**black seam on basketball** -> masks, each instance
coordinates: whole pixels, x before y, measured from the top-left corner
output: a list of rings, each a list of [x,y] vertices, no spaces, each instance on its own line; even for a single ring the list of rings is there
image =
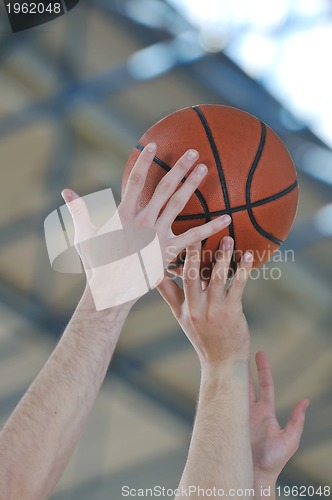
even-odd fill
[[[213,133],[203,112],[198,106],[192,106],[193,111],[197,114],[205,131],[214,158],[218,173],[220,182],[222,188],[225,204],[225,214],[231,215],[231,208],[230,201],[227,188],[227,185],[218,149],[214,139]],[[228,227],[229,234],[233,239],[234,243],[233,250],[233,256],[237,255],[236,254],[236,244],[234,224],[232,219]],[[232,258],[231,268],[235,271],[236,265],[236,260]]]
[[[199,200],[204,211],[204,213],[181,215],[177,216],[175,220],[180,221],[200,219],[205,218],[208,222],[211,218],[226,214],[230,214],[246,210],[253,226],[262,236],[278,245],[282,245],[282,240],[264,230],[257,222],[252,209],[274,201],[286,195],[296,188],[298,184],[296,181],[283,190],[268,197],[262,199],[255,202],[251,202],[251,187],[255,171],[258,165],[264,148],[266,137],[266,125],[261,121],[261,133],[260,142],[246,182],[246,204],[235,207],[230,206],[226,182],[222,168],[220,157],[214,140],[213,135],[205,116],[202,111],[198,106],[191,106],[198,116],[205,130],[215,161],[224,196],[226,209],[210,212],[205,199],[201,192],[197,189],[195,193]],[[156,156],[153,161],[167,171],[171,169],[168,165]],[[229,225],[229,233],[235,241],[233,222]],[[136,148],[141,151],[145,148],[139,143]],[[207,242],[204,239],[203,245]],[[184,177],[181,182],[185,181]]]
[[[264,148],[266,137],[266,127],[264,123],[260,121],[261,127],[261,133],[259,145],[256,154],[249,172],[248,177],[246,183],[246,197],[247,211],[252,224],[255,229],[264,237],[269,240],[278,245],[282,245],[282,240],[276,237],[272,234],[264,230],[257,222],[253,213],[251,202],[251,187],[255,171],[258,165]]]
[[[290,185],[290,186],[279,192],[275,194],[257,201],[255,202],[251,202],[250,207],[253,208],[275,201],[288,194],[295,189],[298,185],[297,179],[295,182]]]
[[[197,197],[199,201],[204,212],[204,214],[202,214],[202,218],[205,218],[206,222],[209,222],[211,219],[209,208],[205,199],[203,195],[199,190],[200,189],[196,189],[193,194],[195,194]],[[156,156],[155,156],[153,160],[153,162],[168,172],[169,171],[171,170],[171,167],[168,165],[162,160]],[[136,146],[136,148],[141,152],[144,148],[139,142]],[[204,246],[207,240],[208,239],[204,239],[203,241],[202,239],[202,246]],[[180,182],[184,183],[186,179],[185,176]]]
[[[288,194],[294,190],[298,185],[298,181],[296,181],[288,187],[281,191],[270,196],[257,201],[251,203],[250,207],[253,208],[264,205],[277,200]],[[179,216],[174,220],[178,220],[176,221],[195,219],[200,219],[205,217],[205,215],[200,213],[195,214],[190,214]],[[234,213],[242,211],[248,210],[249,205],[245,204],[246,205],[242,205],[235,207],[231,207],[231,213]],[[209,212],[211,217],[215,217],[220,216],[227,213],[226,209]]]

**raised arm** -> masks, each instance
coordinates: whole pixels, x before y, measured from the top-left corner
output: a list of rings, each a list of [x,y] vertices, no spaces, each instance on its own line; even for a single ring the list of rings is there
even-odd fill
[[[240,264],[229,288],[225,288],[234,241],[229,237],[225,237],[222,242],[209,284],[203,291],[199,274],[201,245],[197,244],[187,249],[186,259],[183,272],[184,289],[179,288],[173,280],[168,277],[159,285],[158,289],[171,308],[174,314],[197,352],[201,366],[201,382],[196,417],[187,461],[180,484],[180,499],[181,488],[200,487],[202,491],[193,492],[191,498],[203,498],[203,490],[215,488],[230,496],[238,489],[252,489],[254,484],[249,428],[249,393],[248,368],[250,353],[250,338],[246,320],[243,313],[241,301],[243,292],[252,264],[252,254],[245,254]]]
[[[87,286],[75,312],[55,350],[10,417],[0,434],[0,500],[41,500],[48,497],[62,473],[80,436],[100,389],[126,317],[135,300],[115,307],[96,310],[94,298],[91,292],[91,287]],[[145,208],[140,207],[138,201],[148,171],[156,151],[155,144],[150,144],[144,149],[131,173],[126,191],[118,210],[123,226],[130,225],[139,231],[143,226],[156,230],[165,267],[173,257],[168,258],[166,249],[170,246],[178,252],[189,245],[223,229],[229,222],[227,217],[220,218],[202,226],[197,230],[190,230],[178,237],[171,232],[171,224],[204,177],[204,168],[202,173],[195,168],[178,190],[182,177],[187,175],[197,158],[184,155],[158,185],[156,193]],[[62,193],[73,217],[75,229],[75,237],[82,236],[80,242],[105,233],[105,227],[98,229],[91,223],[85,203],[72,191],[66,190]],[[89,254],[89,246],[78,247],[83,263],[89,271],[89,284],[100,285],[89,264],[96,261],[95,255]],[[102,283],[98,292],[107,294],[112,298],[114,282]],[[160,209],[167,206],[159,217]],[[129,283],[122,283],[126,288]]]
[[[58,345],[10,417],[0,434],[0,500],[37,500],[47,498],[63,472],[83,429],[98,394],[124,322],[129,310],[121,306],[105,312],[96,312],[93,302],[88,290],[86,290]]]

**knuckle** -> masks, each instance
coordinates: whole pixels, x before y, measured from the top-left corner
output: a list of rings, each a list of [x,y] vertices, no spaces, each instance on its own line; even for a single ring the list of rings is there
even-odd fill
[[[185,285],[189,285],[191,283],[192,279],[189,272],[187,271],[189,270],[184,269],[182,278]]]
[[[228,295],[226,298],[225,303],[226,307],[224,313],[223,312],[223,317],[225,321],[230,321],[234,319],[234,318],[241,319],[239,318],[244,319],[243,307],[242,306],[242,301],[236,297],[232,296],[233,295]]]
[[[190,177],[190,175],[189,175],[191,171],[189,167],[189,172],[188,169],[188,163],[186,162],[182,162],[181,160],[180,165],[180,171],[183,177],[184,181],[187,181]],[[189,166],[190,167],[190,163]]]
[[[178,195],[174,195],[170,198],[169,203],[172,207],[176,208],[180,207],[181,203],[181,201]]]
[[[216,315],[216,313],[215,308],[211,307],[209,307],[206,312],[206,319],[209,324],[211,326],[220,324],[221,320],[221,319],[218,312],[218,315]]]
[[[83,205],[81,201],[76,200],[76,202],[72,202],[69,207],[70,209],[71,214],[75,217],[78,217],[82,215],[83,211]]]
[[[232,284],[233,289],[238,290],[242,290],[244,287],[244,283],[239,279],[235,277]]]
[[[214,270],[211,277],[212,282],[216,283],[220,283],[225,281],[227,274],[227,269],[223,268],[218,268],[220,269],[214,269]]]
[[[165,194],[163,195],[170,193],[171,189],[171,185],[169,181],[165,180],[161,180],[158,186],[157,185],[157,190],[159,194]]]
[[[141,187],[143,184],[143,179],[141,175],[137,173],[132,173],[132,176],[131,174],[128,180],[128,183],[132,186],[137,187]]]
[[[193,324],[196,324],[201,321],[201,316],[198,312],[198,311],[194,309],[194,310],[191,311],[189,317],[190,315],[190,319]]]
[[[224,281],[224,280],[220,273],[218,272],[211,276],[211,282],[217,285],[221,285]]]
[[[247,276],[244,270],[239,268],[238,273],[236,273],[233,279],[232,286],[234,286],[234,288],[241,289],[245,286],[247,280]]]
[[[187,161],[189,160],[184,159],[180,159],[177,163],[176,166],[179,171],[180,169],[180,172],[186,172],[188,169],[188,165],[191,163]]]
[[[202,233],[200,229],[198,228],[193,228],[191,231],[190,235],[191,241],[195,243],[200,241],[204,238],[202,238]]]
[[[221,249],[217,249],[214,255],[214,258],[216,263],[221,262],[224,260],[224,253]]]
[[[138,225],[141,226],[147,226],[151,225],[151,218],[149,213],[148,210],[144,209],[137,215],[137,216],[136,220]]]

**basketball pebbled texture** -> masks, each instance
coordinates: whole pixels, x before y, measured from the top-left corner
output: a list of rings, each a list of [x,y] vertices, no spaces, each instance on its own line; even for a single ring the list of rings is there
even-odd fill
[[[173,234],[180,234],[192,227],[203,224],[223,214],[229,214],[233,219],[229,227],[203,241],[201,269],[206,268],[208,275],[212,267],[214,254],[222,237],[228,234],[234,238],[235,245],[233,259],[235,264],[246,250],[252,251],[254,258],[254,268],[269,260],[285,239],[294,221],[298,202],[298,188],[296,171],[291,157],[282,141],[268,126],[249,113],[228,106],[207,104],[190,107],[179,110],[165,117],[152,126],[141,138],[129,157],[123,174],[122,189],[123,193],[131,170],[141,151],[150,142],[156,142],[157,151],[140,198],[140,206],[145,206],[149,201],[156,186],[165,174],[188,149],[196,149],[199,153],[199,158],[186,177],[199,162],[208,166],[208,173],[172,225]],[[183,263],[184,253],[174,261],[174,267],[179,266]]]

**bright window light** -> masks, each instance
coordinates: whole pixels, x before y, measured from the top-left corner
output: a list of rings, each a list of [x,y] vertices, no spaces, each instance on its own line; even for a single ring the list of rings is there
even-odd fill
[[[167,0],[184,15],[198,31],[202,46],[205,50],[214,51],[222,50],[252,77],[257,79],[296,116],[310,126],[313,131],[332,147],[332,73],[329,62],[332,43],[332,2],[328,0],[280,0],[273,2],[261,0]]]

